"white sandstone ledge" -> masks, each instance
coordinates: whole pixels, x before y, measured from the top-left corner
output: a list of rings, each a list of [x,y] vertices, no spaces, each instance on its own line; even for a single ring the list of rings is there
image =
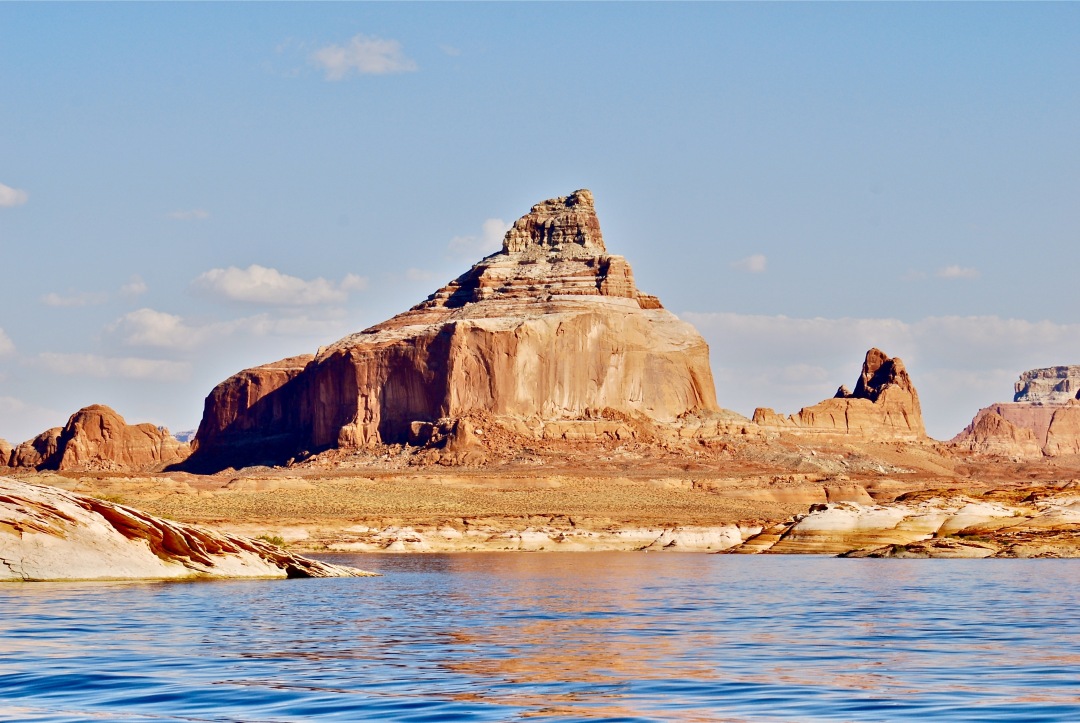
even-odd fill
[[[55,488],[0,477],[0,582],[25,581],[325,577],[359,577],[373,574],[347,567],[332,565],[292,554],[266,542],[218,532],[151,516],[132,508]]]

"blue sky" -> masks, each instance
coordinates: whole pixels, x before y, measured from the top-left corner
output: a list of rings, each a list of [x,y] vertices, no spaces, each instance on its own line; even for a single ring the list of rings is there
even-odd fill
[[[4,4],[0,6],[0,284],[0,437],[20,442],[90,403],[109,403],[131,421],[151,421],[180,431],[197,425],[206,392],[239,369],[307,351],[408,308],[489,251],[503,227],[541,199],[592,188],[608,247],[630,259],[641,288],[699,327],[711,346],[720,402],[747,415],[759,404],[791,413],[854,381],[864,350],[873,344],[905,359],[922,396],[928,427],[939,438],[957,433],[979,406],[1010,398],[1012,381],[1026,368],[1080,362],[1077,278],[1080,242],[1080,4],[648,4],[394,4]]]

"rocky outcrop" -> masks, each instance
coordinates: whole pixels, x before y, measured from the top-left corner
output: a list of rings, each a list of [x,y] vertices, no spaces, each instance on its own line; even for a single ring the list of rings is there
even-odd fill
[[[80,410],[70,418],[60,437],[56,469],[63,470],[87,469],[151,469],[183,459],[189,452],[188,446],[179,442],[165,429],[146,423],[130,425],[115,411],[105,405],[93,405]]]
[[[64,428],[54,427],[43,432],[32,439],[18,445],[11,454],[10,467],[37,468],[47,463],[55,463],[61,434]]]
[[[3,439],[0,439],[0,466],[9,466],[14,448],[10,443]]]
[[[669,423],[684,415],[718,413],[706,344],[697,331],[662,308],[657,298],[638,291],[626,259],[607,253],[590,192],[583,190],[538,204],[507,231],[502,248],[407,312],[319,350],[313,358],[250,369],[223,382],[208,396],[189,469],[208,470],[259,463],[276,463],[332,447],[348,449],[408,441],[415,422],[430,424],[480,411],[525,426],[541,437],[546,423],[625,416]]]
[[[201,467],[218,467],[216,460],[221,459],[224,466],[241,466],[259,460],[279,462],[307,451],[309,442],[310,412],[299,405],[301,395],[294,387],[294,381],[316,358],[312,355],[300,355],[239,372],[215,387],[205,400],[203,416],[191,447],[201,451],[196,460],[202,459]]]
[[[1080,450],[1080,402],[1076,398],[1080,382],[1080,366],[1073,365],[1031,370],[1021,374],[1020,379],[1015,385],[1015,401],[994,404],[980,410],[969,425],[950,441],[957,448],[982,454],[1006,456],[1012,458],[1030,458],[1078,454]]]
[[[969,426],[952,441],[953,445],[958,448],[982,454],[1002,456],[1012,458],[1027,458],[1041,456],[1043,446],[1031,428],[1014,424],[999,412],[1008,414],[1007,410],[1000,410],[999,405],[981,410]]]
[[[189,453],[188,445],[179,442],[165,429],[149,424],[128,425],[118,413],[105,405],[92,405],[80,410],[70,417],[66,427],[50,429],[15,449],[12,458],[12,466],[28,468],[57,470],[104,469],[148,470],[181,460]]]
[[[850,557],[1080,557],[1080,498],[1075,489],[1050,490],[1030,494],[1016,493],[1002,497],[991,493],[983,498],[970,494],[944,490],[906,495],[887,505],[846,502],[811,505],[810,512],[764,530],[728,551],[735,553],[796,553],[837,554]]]
[[[926,437],[918,395],[901,359],[889,357],[879,349],[873,348],[867,352],[860,375],[853,392],[841,385],[834,397],[802,409],[795,415],[785,417],[768,408],[758,408],[754,414],[753,421],[760,426],[794,432],[848,434],[879,439],[895,439],[918,440]]]
[[[51,487],[36,485],[0,477],[0,581],[10,581],[258,577],[263,578],[363,576],[370,573],[299,557],[263,541],[216,532],[147,515],[135,509]]]
[[[1080,365],[1069,365],[1029,370],[1022,373],[1014,386],[1014,402],[1024,402],[1060,404],[1080,397]]]

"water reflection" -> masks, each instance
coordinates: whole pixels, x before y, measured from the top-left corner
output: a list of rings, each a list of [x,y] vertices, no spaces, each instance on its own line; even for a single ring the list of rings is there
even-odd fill
[[[0,720],[55,720],[90,717],[162,720],[501,720],[528,718],[659,720],[1080,720],[1080,625],[1071,612],[1079,601],[1080,561],[893,561],[652,554],[489,554],[331,557],[386,573],[384,578],[193,584],[131,583],[13,585],[0,588],[0,701]]]

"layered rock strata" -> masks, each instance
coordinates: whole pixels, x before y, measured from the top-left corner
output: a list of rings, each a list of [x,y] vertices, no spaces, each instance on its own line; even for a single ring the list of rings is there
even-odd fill
[[[914,440],[926,438],[918,394],[901,359],[889,357],[879,349],[873,348],[867,352],[854,391],[849,391],[846,386],[841,386],[834,397],[802,409],[796,415],[784,416],[768,408],[758,408],[754,414],[753,421],[760,426],[788,431],[845,434],[876,438]]]
[[[501,251],[493,254],[407,312],[323,348],[309,361],[291,360],[246,371],[222,383],[209,395],[188,468],[206,470],[257,463],[276,463],[332,447],[348,449],[408,441],[414,422],[432,424],[478,411],[498,416],[542,436],[545,425],[577,420],[619,419],[620,415],[669,423],[684,415],[718,413],[706,344],[694,328],[663,309],[656,297],[639,292],[625,258],[607,253],[590,191],[584,190],[537,204],[506,233]]]
[[[1080,383],[1080,366],[1073,365],[1031,370],[1021,374],[1020,379],[1014,386],[1016,392],[1013,402],[997,403],[979,410],[971,423],[949,442],[956,448],[981,454],[1003,456],[1017,459],[1080,454],[1080,400],[1076,399]]]
[[[80,410],[70,417],[65,427],[51,429],[20,445],[11,453],[10,464],[14,467],[60,470],[101,469],[149,470],[184,459],[188,453],[188,445],[179,442],[166,430],[147,423],[130,425],[115,411],[105,405],[92,405]]]
[[[768,528],[728,551],[734,553],[797,553],[838,554],[851,557],[1080,557],[1080,496],[1074,488],[1031,494],[1021,500],[981,498],[972,495],[945,491],[933,491],[905,496],[890,504],[869,504],[846,502],[813,505],[809,512]]]
[[[328,564],[291,554],[266,542],[220,533],[147,515],[132,508],[46,486],[36,485],[0,477],[0,581],[219,578],[353,577],[370,574],[350,568]]]
[[[1014,402],[1036,402],[1056,404],[1068,402],[1070,400],[1080,398],[1080,365],[1069,365],[1029,370],[1022,373],[1014,386]]]

